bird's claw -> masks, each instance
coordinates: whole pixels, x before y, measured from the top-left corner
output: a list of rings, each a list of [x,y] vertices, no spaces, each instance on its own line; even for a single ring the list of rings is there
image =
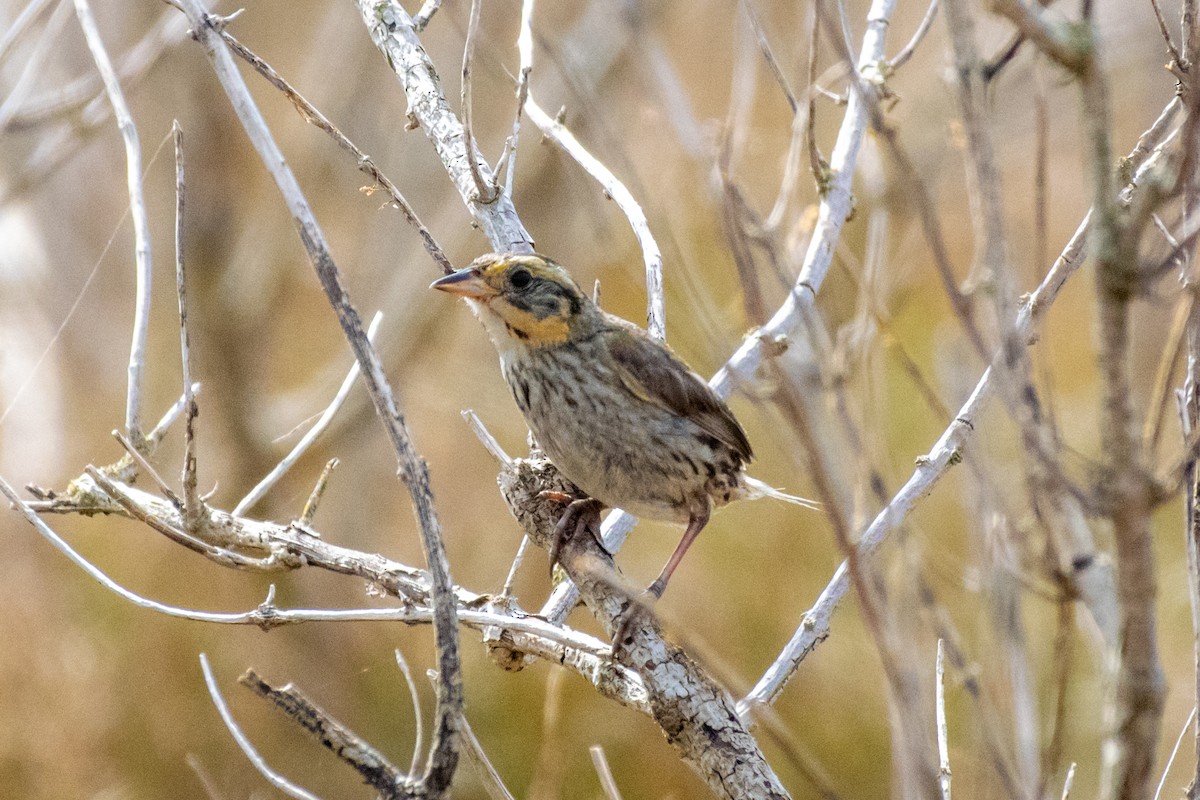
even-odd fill
[[[653,605],[661,597],[661,591],[656,591],[653,585],[636,596],[631,596],[629,603],[617,619],[612,641],[611,648],[614,657],[625,648],[632,632],[635,621],[644,615],[652,620],[654,615]]]
[[[542,497],[562,502],[559,497],[565,498],[570,501],[555,528],[549,552],[551,572],[559,562],[563,546],[584,531],[590,531],[601,549],[605,549],[598,532],[599,513],[603,506],[599,501],[592,498],[572,499],[564,493],[547,490],[540,493]]]

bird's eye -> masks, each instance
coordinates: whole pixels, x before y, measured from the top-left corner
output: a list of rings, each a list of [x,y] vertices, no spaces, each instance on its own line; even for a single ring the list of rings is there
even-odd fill
[[[523,268],[518,268],[512,272],[510,279],[510,283],[513,288],[520,290],[529,286],[532,281],[532,276],[529,271]]]

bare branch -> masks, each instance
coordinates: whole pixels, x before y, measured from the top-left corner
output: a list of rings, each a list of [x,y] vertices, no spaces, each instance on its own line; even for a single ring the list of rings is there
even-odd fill
[[[105,49],[87,0],[74,0],[76,13],[95,64],[102,77],[125,147],[127,170],[127,180],[135,238],[136,294],[133,333],[129,365],[126,418],[126,431],[135,448],[142,450],[146,445],[141,427],[141,399],[144,380],[145,350],[148,331],[151,299],[152,273],[148,218],[142,186],[142,162],[138,134],[110,59]]]
[[[961,457],[960,451],[968,440],[985,401],[995,388],[991,368],[984,373],[950,425],[927,454],[917,459],[917,467],[907,481],[865,529],[858,541],[859,549],[871,553],[899,526],[912,508]],[[831,614],[849,587],[847,566],[843,561],[814,604],[804,615],[792,638],[755,686],[737,706],[744,718],[755,704],[772,702],[803,659],[828,636]],[[1045,312],[1071,274],[1080,266],[1091,225],[1089,213],[1039,286],[1021,305],[1014,327],[1017,336],[1027,344],[1036,341],[1038,328]],[[1115,610],[1109,602],[1111,592],[1103,567],[1090,555],[1081,561],[1082,573],[1073,576],[1085,602],[1103,631],[1108,632],[1106,624]],[[1179,105],[1173,100],[1141,139],[1130,157],[1135,176],[1130,186],[1137,187],[1139,179],[1157,159],[1147,160],[1147,154],[1162,152],[1158,149],[1170,136],[1170,124]]]
[[[360,363],[357,359],[351,367],[330,404],[325,409],[317,421],[304,435],[284,458],[244,497],[240,500],[231,513],[236,516],[241,516],[255,506],[295,464],[301,458],[320,435],[329,427],[337,413],[344,404],[360,375]],[[382,312],[375,313],[366,334],[369,341],[373,342],[382,319]]]
[[[506,158],[502,157],[506,170],[504,193],[511,201],[515,180],[515,170],[521,122],[529,91],[529,81],[533,63],[533,45],[532,22],[535,0],[522,0],[522,9],[519,34],[517,43],[520,63],[516,91],[517,106],[514,116],[512,133],[506,147]]]
[[[366,782],[386,798],[405,798],[414,796],[410,793],[411,779],[390,763],[384,755],[343,724],[315,704],[290,683],[281,687],[273,687],[262,679],[253,670],[249,670],[237,680],[257,695],[269,701],[284,714],[311,734],[317,741],[358,772]]]
[[[1160,800],[1170,769],[1172,765],[1184,739],[1196,718],[1197,710],[1194,705],[1181,729],[1170,755],[1164,767],[1154,795],[1154,800]]]
[[[202,502],[197,489],[197,464],[194,426],[198,411],[191,380],[190,353],[186,292],[184,246],[185,176],[182,131],[176,119],[172,127],[175,154],[176,176],[175,254],[176,280],[180,326],[181,358],[185,413],[185,439],[184,462],[182,473],[184,530],[190,533],[196,533],[203,511]]]
[[[441,4],[441,0],[425,0],[418,12],[413,18],[413,27],[418,32],[423,31],[430,21],[433,16],[440,8]]]
[[[669,733],[669,741],[683,759],[695,767],[713,792],[724,798],[780,798],[788,796],[764,758],[756,742],[739,721],[727,692],[714,684],[703,669],[681,649],[664,641],[655,623],[623,625],[624,614],[637,613],[628,589],[619,584],[610,553],[599,545],[596,535],[577,535],[560,551],[560,564],[577,587],[592,614],[610,632],[621,626],[628,631],[616,655],[619,664],[636,665],[647,689],[649,707],[656,721]],[[542,495],[543,489],[572,494],[575,489],[544,459],[517,459],[512,468],[502,470],[499,480],[504,498],[528,535],[545,550],[553,546],[553,534],[562,506]]]
[[[93,470],[72,482],[70,490],[34,504],[10,497],[42,535],[103,586],[136,605],[176,617],[217,624],[253,625],[266,629],[283,625],[322,621],[395,621],[427,624],[436,618],[431,606],[431,579],[428,573],[385,558],[327,543],[316,533],[295,525],[281,525],[236,518],[211,508],[203,532],[228,544],[223,548],[181,532],[182,519],[176,506]],[[122,514],[142,521],[176,541],[223,565],[256,570],[283,570],[305,565],[362,578],[374,587],[403,601],[399,608],[339,609],[279,609],[269,595],[267,602],[248,612],[221,613],[178,608],[148,600],[117,584],[68,545],[35,515],[41,513]],[[455,593],[459,623],[484,633],[485,642],[496,641],[520,659],[530,656],[561,665],[581,675],[603,695],[633,709],[649,714],[645,688],[637,673],[612,663],[608,643],[528,614],[511,605],[486,602],[486,597],[456,586]],[[229,548],[270,552],[267,559],[247,559]],[[96,475],[113,494],[100,492]]]
[[[444,273],[448,274],[455,269],[432,234],[419,218],[411,205],[395,185],[377,166],[372,159],[350,140],[322,113],[301,95],[268,64],[222,28],[220,34],[235,53],[252,66],[269,82],[281,91],[293,104],[304,119],[325,132],[342,148],[354,156],[359,170],[370,177],[388,192],[396,208],[400,210],[408,223],[415,228],[426,250]]]
[[[423,748],[424,728],[419,696],[415,681],[410,668],[400,649],[397,648],[394,652],[396,663],[402,674],[410,694],[411,705],[412,703],[415,733],[412,757],[408,774],[413,775],[418,771]]]
[[[473,83],[472,66],[474,51],[480,23],[480,0],[471,0],[470,12],[462,66],[461,101],[463,120],[463,140],[466,152],[468,168],[476,190],[478,202],[486,204],[494,200],[498,192],[494,177],[485,182],[480,167],[481,159],[474,138],[472,112],[472,87]]]
[[[1076,771],[1076,763],[1073,761],[1068,769],[1064,782],[1063,789],[1061,796],[1061,800],[1068,800],[1070,792],[1073,787],[1073,783]]]
[[[300,526],[306,527],[311,526],[318,506],[325,493],[331,473],[339,465],[339,461],[336,457],[327,461],[320,474],[316,483],[304,505],[301,513],[297,521]]]
[[[259,112],[220,35],[218,22],[203,10],[197,0],[180,0],[179,5],[186,14],[254,147],[273,178],[299,230],[299,234],[328,299],[360,365],[369,394],[396,453],[401,478],[413,504],[432,581],[439,679],[435,717],[434,743],[422,782],[424,790],[436,798],[447,789],[457,764],[455,726],[462,703],[462,679],[459,661],[456,613],[449,567],[433,502],[427,466],[413,447],[407,426],[373,345],[367,338],[319,226],[304,195]]]
[[[939,7],[939,0],[931,0],[926,12],[911,39],[900,52],[889,61],[889,67],[893,72],[909,61],[931,28]]]
[[[550,117],[530,95],[526,105],[530,119],[550,139],[560,146],[590,175],[600,184],[606,196],[612,198],[627,218],[641,247],[646,271],[647,295],[647,327],[652,336],[660,340],[665,339],[665,306],[663,295],[661,251],[650,230],[647,218],[630,191],[608,168],[587,151],[561,122]]]
[[[0,38],[0,65],[6,59],[15,43],[21,39],[28,27],[43,18],[56,7],[54,0],[30,0],[13,21],[10,26]]]
[[[1149,0],[1160,30],[1161,35],[1174,64],[1175,64],[1177,69],[1182,70],[1186,69],[1187,62],[1174,43],[1166,22],[1161,10],[1159,0]]]
[[[510,198],[502,195],[490,203],[480,203],[464,142],[463,127],[447,103],[434,68],[419,40],[413,20],[396,0],[357,0],[364,21],[375,44],[383,53],[402,84],[409,103],[409,117],[423,128],[465,203],[496,252],[529,253],[533,248],[532,240],[520,222]],[[491,171],[485,164],[479,163],[479,174],[486,185],[493,182]]]
[[[206,685],[214,704],[227,728],[251,763],[271,784],[281,791],[297,800],[321,800],[315,795],[291,782],[269,767],[234,719],[217,685],[205,654],[201,653],[199,657]]]
[[[497,440],[493,437],[473,410],[465,409],[461,413],[471,429],[487,451],[502,464],[510,463],[512,459],[503,449]]]
[[[939,768],[938,779],[942,800],[951,800],[951,782],[952,778],[949,759],[949,752],[944,690],[944,645],[943,640],[939,638],[937,646],[935,677],[935,703],[937,738],[939,757]]]

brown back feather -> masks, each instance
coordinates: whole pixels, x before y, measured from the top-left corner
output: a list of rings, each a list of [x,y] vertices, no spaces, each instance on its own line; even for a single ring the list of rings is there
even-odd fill
[[[625,320],[609,316],[610,326],[603,333],[619,376],[627,389],[636,396],[691,420],[703,430],[729,447],[748,462],[753,456],[752,449],[743,429],[728,407],[712,390],[707,383],[664,345],[650,338],[648,334]]]

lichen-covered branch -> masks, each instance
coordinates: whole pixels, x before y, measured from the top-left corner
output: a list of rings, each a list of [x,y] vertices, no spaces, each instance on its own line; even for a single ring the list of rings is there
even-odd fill
[[[627,637],[617,646],[617,661],[636,670],[645,684],[650,711],[673,747],[719,797],[762,800],[789,796],[738,715],[732,698],[708,677],[704,670],[680,648],[665,641],[656,623],[627,625]],[[610,634],[621,627],[626,614],[646,614],[620,579],[609,553],[599,544],[598,531],[573,537],[560,551],[560,563],[577,587],[586,606]],[[545,489],[574,496],[578,492],[544,456],[517,459],[502,469],[499,480],[504,499],[528,536],[547,551],[553,546],[553,533],[562,511],[562,505],[541,495]]]

